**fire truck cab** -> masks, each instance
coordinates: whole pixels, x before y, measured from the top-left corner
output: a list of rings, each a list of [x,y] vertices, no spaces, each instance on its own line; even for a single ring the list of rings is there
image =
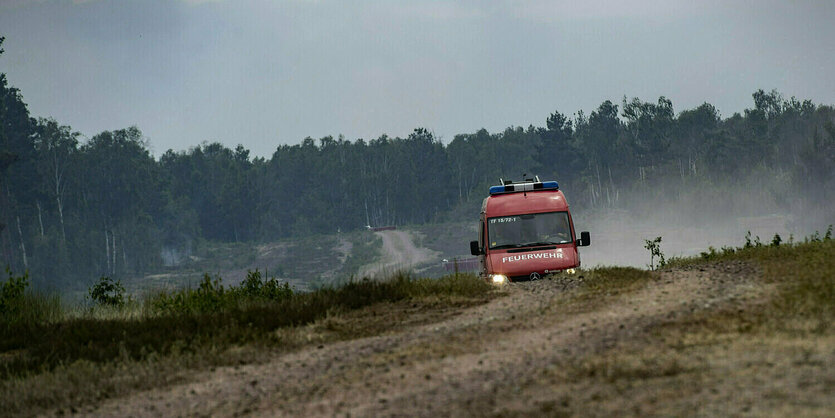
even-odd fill
[[[565,271],[571,273],[581,264],[577,247],[590,245],[590,232],[581,232],[579,240],[576,236],[568,204],[556,181],[541,181],[537,177],[519,182],[500,180],[500,185],[491,187],[489,196],[484,199],[481,210],[478,241],[470,242],[471,254],[479,256],[481,276],[494,283],[537,280],[547,275]]]

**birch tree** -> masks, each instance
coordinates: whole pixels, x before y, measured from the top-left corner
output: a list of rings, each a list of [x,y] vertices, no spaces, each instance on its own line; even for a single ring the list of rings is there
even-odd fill
[[[58,214],[62,240],[66,242],[66,231],[64,217],[64,202],[68,181],[68,169],[77,150],[79,132],[72,132],[71,127],[59,125],[54,119],[48,119],[40,118],[35,128],[34,142],[38,155],[38,171],[47,182],[49,192],[54,200]]]

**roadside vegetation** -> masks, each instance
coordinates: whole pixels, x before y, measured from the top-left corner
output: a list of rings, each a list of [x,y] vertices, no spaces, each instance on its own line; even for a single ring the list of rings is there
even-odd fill
[[[120,283],[104,278],[91,288],[87,306],[62,307],[59,298],[29,291],[27,275],[17,276],[10,272],[2,288],[0,327],[0,409],[9,412],[35,412],[30,408],[89,403],[132,390],[153,387],[180,379],[191,370],[264,360],[270,352],[294,349],[305,345],[358,337],[392,330],[409,311],[456,309],[487,301],[495,289],[473,275],[460,274],[434,279],[415,278],[406,273],[398,273],[384,281],[356,280],[338,287],[328,287],[309,292],[295,292],[289,285],[274,278],[265,278],[256,269],[238,286],[225,286],[220,278],[206,275],[196,288],[148,294],[138,300],[126,297]]]
[[[778,234],[768,243],[746,239],[746,244],[740,248],[724,248],[718,251],[712,248],[696,257],[673,259],[668,266],[689,266],[718,261],[739,260],[753,263],[762,269],[764,282],[775,287],[775,293],[769,301],[760,305],[758,309],[740,312],[715,312],[693,322],[705,330],[733,329],[742,333],[778,332],[799,336],[822,335],[835,331],[835,246],[831,225],[824,234],[816,233],[800,242],[784,242]]]
[[[64,412],[78,412],[105,399],[147,389],[189,381],[200,372],[218,367],[269,361],[277,353],[343,340],[392,332],[408,326],[441,320],[467,307],[483,303],[502,293],[471,274],[455,274],[436,279],[415,278],[403,272],[383,281],[355,280],[338,287],[328,287],[300,293],[281,281],[252,270],[241,284],[227,287],[219,277],[204,276],[198,287],[129,297],[119,282],[103,277],[91,288],[85,306],[63,306],[57,297],[31,291],[27,275],[16,275],[7,270],[0,294],[0,409],[10,413],[31,414],[62,407]],[[738,248],[709,249],[694,258],[670,258],[656,271],[619,267],[603,267],[551,278],[565,290],[538,320],[603,310],[610,303],[663,280],[675,271],[708,272],[727,266],[743,266],[745,271],[708,280],[735,280],[745,274],[759,292],[753,300],[732,300],[715,306],[680,311],[676,315],[646,323],[638,338],[624,338],[602,349],[590,351],[543,372],[546,378],[554,378],[557,400],[534,405],[538,412],[579,413],[593,404],[602,409],[650,394],[648,410],[674,413],[679,410],[653,409],[654,403],[699,401],[727,393],[744,393],[767,370],[775,372],[773,395],[790,399],[795,390],[788,383],[805,385],[810,398],[820,386],[835,383],[819,373],[828,366],[835,336],[835,243],[830,229],[800,241],[775,237],[765,242],[754,237]],[[742,412],[757,406],[743,398],[739,411],[718,410],[713,413]],[[802,397],[794,401],[805,408],[815,407]]]
[[[777,236],[765,242],[750,235],[742,247],[710,248],[696,257],[672,258],[656,272],[627,269],[604,269],[586,273],[587,283],[578,290],[579,302],[592,295],[591,300],[619,293],[608,276],[633,277],[621,284],[621,292],[665,277],[673,271],[691,271],[697,274],[711,274],[710,281],[737,280],[748,274],[753,286],[750,299],[735,299],[713,306],[694,307],[646,327],[650,335],[636,340],[627,338],[603,350],[588,353],[546,373],[554,382],[555,401],[542,402],[534,410],[560,415],[582,414],[590,408],[604,415],[616,411],[630,415],[675,415],[696,413],[710,415],[760,414],[767,411],[777,415],[825,415],[830,402],[819,398],[824,393],[832,393],[832,349],[835,345],[835,243],[831,227],[823,234],[818,233],[799,242]],[[727,276],[715,275],[724,269],[735,272]],[[761,393],[767,393],[768,402],[764,403]]]
[[[583,308],[589,310],[599,305],[597,304],[591,305],[590,302],[604,302],[606,297],[611,296],[619,295],[625,292],[633,290],[647,283],[652,277],[651,272],[631,267],[600,267],[593,269],[581,272],[583,282],[571,296],[573,300],[578,301],[583,303]]]

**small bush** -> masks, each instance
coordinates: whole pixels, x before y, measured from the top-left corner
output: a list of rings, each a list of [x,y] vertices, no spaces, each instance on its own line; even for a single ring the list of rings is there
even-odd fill
[[[151,310],[158,314],[166,315],[201,314],[216,313],[232,305],[235,292],[226,292],[220,277],[213,279],[208,274],[204,274],[202,281],[197,289],[183,289],[169,293],[161,293],[150,299]]]
[[[752,236],[750,231],[747,231],[745,238],[745,243],[743,248],[747,248],[760,247],[764,245],[761,241],[759,236],[755,236],[753,240],[752,241]]]
[[[645,239],[645,249],[649,250],[651,254],[651,261],[648,266],[651,270],[655,270],[657,268],[663,268],[666,264],[666,260],[664,255],[661,250],[660,245],[662,237],[658,236],[653,240]],[[658,257],[659,261],[657,267],[655,264],[655,258]]]
[[[274,277],[263,280],[260,272],[257,268],[255,271],[248,271],[246,279],[241,283],[240,287],[235,290],[245,297],[254,299],[273,300],[279,300],[287,298],[294,295],[289,283],[281,283]]]
[[[283,283],[274,277],[264,280],[259,270],[248,272],[245,280],[238,286],[224,287],[221,277],[212,278],[206,273],[197,289],[183,289],[168,293],[161,293],[150,298],[149,303],[151,311],[162,315],[209,314],[244,308],[249,305],[280,301],[288,299],[295,294],[288,283]]]
[[[115,307],[119,308],[125,306],[125,289],[118,280],[114,281],[109,277],[104,276],[99,279],[99,281],[88,289],[89,296],[95,305]]]
[[[700,252],[700,257],[704,260],[711,260],[716,259],[719,255],[719,254],[713,246],[709,246],[707,251]]]
[[[216,277],[213,281],[208,274],[204,274],[203,279],[200,284],[192,299],[198,312],[215,312],[221,309],[224,301],[225,289],[222,283],[222,278]]]
[[[723,246],[721,249],[723,255],[728,255],[736,253],[737,249],[733,247],[729,246]]]
[[[10,269],[7,265],[6,270],[8,277],[6,282],[0,284],[0,315],[7,317],[12,317],[20,314],[23,307],[23,303],[25,291],[29,284],[28,276],[28,272],[16,278]]]
[[[60,300],[57,295],[47,295],[33,292],[27,289],[29,285],[29,277],[27,272],[20,276],[15,276],[7,266],[6,271],[8,277],[5,282],[0,282],[0,342],[5,342],[3,338],[8,339],[6,334],[19,327],[30,328],[35,325],[54,321],[59,319],[62,315]],[[0,354],[4,349],[4,344],[0,344]]]

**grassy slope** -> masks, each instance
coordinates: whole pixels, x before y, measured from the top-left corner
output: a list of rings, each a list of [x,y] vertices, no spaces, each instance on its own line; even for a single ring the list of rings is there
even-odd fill
[[[54,306],[43,310],[43,297],[31,294],[24,302],[25,309],[49,311],[51,315],[33,319],[27,316],[0,321],[0,410],[27,413],[46,407],[82,405],[130,392],[183,380],[190,372],[217,366],[266,360],[271,352],[291,350],[307,345],[377,334],[430,317],[429,313],[462,308],[487,301],[494,289],[472,275],[449,276],[439,279],[415,279],[401,274],[383,282],[361,281],[305,293],[272,292],[278,296],[265,298],[257,292],[246,295],[243,287],[223,288],[210,281],[200,288],[150,296],[143,304],[133,304],[122,310],[102,310],[76,315],[54,313]]]
[[[563,394],[560,401],[530,405],[529,413],[581,414],[613,412],[626,405],[646,404],[644,409],[621,411],[630,414],[674,414],[683,412],[667,406],[692,400],[695,404],[734,395],[740,398],[716,404],[738,404],[738,411],[703,409],[707,414],[758,412],[758,401],[779,414],[794,411],[813,414],[822,412],[814,396],[831,392],[835,379],[831,373],[835,331],[835,240],[776,247],[758,247],[720,253],[708,252],[702,257],[674,260],[675,268],[699,269],[701,265],[733,261],[755,266],[757,285],[772,289],[767,299],[743,306],[726,305],[673,318],[650,329],[650,337],[622,341],[610,349],[589,354],[554,369],[552,393]],[[362,283],[335,290],[326,288],[305,299],[269,304],[231,304],[218,313],[171,316],[139,312],[130,315],[60,320],[44,325],[15,346],[8,337],[22,335],[19,331],[5,331],[0,349],[0,409],[15,412],[37,412],[41,407],[78,406],[137,390],[190,379],[194,372],[222,365],[263,361],[278,352],[326,342],[389,332],[409,324],[439,320],[451,311],[482,302],[495,294],[471,275],[434,281],[397,278],[384,284]],[[651,283],[655,273],[629,268],[603,268],[585,272],[585,280],[552,309],[558,316],[605,309],[606,303]],[[770,404],[759,398],[763,385],[767,386]]]
[[[695,312],[657,325],[650,329],[650,337],[624,341],[601,353],[591,354],[561,365],[548,375],[552,392],[560,401],[541,402],[522,414],[581,415],[679,415],[684,414],[731,415],[735,414],[825,416],[829,414],[835,385],[835,324],[835,240],[777,247],[763,246],[719,253],[708,252],[699,257],[674,260],[675,268],[698,269],[719,263],[734,261],[752,264],[760,273],[755,279],[758,285],[773,289],[768,297],[753,304],[732,304]],[[574,302],[616,295],[609,287],[592,285],[578,293]],[[623,289],[628,290],[646,279],[633,273],[633,284]],[[578,307],[573,303],[560,309],[567,312]],[[503,415],[517,415],[520,411],[507,411]],[[588,310],[587,304],[580,302],[579,309]]]

